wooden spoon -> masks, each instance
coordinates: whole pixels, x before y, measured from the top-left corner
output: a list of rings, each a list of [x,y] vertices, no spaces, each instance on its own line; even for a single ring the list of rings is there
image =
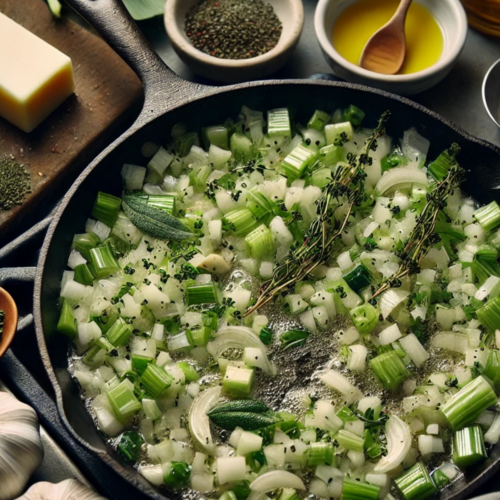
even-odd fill
[[[397,10],[389,22],[374,33],[365,46],[361,55],[360,62],[360,66],[365,69],[378,73],[392,75],[397,73],[402,67],[405,57],[406,51],[405,24],[406,16],[412,0],[401,0]]]
[[[17,329],[18,315],[17,307],[11,295],[2,288],[0,288],[0,310],[5,312],[4,321],[3,332],[0,336],[0,358],[4,355],[12,342]]]

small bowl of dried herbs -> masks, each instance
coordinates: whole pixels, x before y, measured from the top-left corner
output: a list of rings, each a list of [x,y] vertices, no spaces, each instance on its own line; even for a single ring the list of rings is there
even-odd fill
[[[18,311],[15,302],[10,294],[2,288],[0,288],[0,358],[4,355],[12,342],[17,330]]]
[[[167,0],[165,10],[165,23],[167,34],[178,56],[196,73],[214,81],[225,83],[234,83],[263,78],[274,72],[283,66],[292,54],[299,40],[303,28],[304,18],[302,0]]]

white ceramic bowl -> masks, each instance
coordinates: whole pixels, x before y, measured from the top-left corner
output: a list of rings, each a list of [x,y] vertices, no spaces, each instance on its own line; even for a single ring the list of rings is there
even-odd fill
[[[174,49],[183,62],[191,68],[196,73],[212,80],[224,83],[237,83],[243,81],[260,79],[274,72],[283,66],[292,54],[300,38],[304,22],[303,4],[301,0],[263,0],[272,5],[275,12],[281,21],[283,28],[278,44],[267,53],[253,58],[240,60],[219,58],[211,56],[195,48],[184,31],[185,17],[188,10],[199,2],[199,0],[167,0],[164,19],[167,33]]]
[[[418,0],[418,2],[427,8],[437,21],[442,30],[444,41],[442,54],[438,62],[426,69],[415,73],[403,75],[385,75],[366,70],[344,59],[334,48],[331,39],[334,24],[342,11],[359,0],[319,0],[315,13],[314,21],[316,34],[321,48],[327,61],[337,76],[351,82],[359,83],[383,89],[397,94],[410,95],[424,91],[435,85],[448,74],[459,55],[465,43],[467,32],[467,20],[465,12],[459,0]]]

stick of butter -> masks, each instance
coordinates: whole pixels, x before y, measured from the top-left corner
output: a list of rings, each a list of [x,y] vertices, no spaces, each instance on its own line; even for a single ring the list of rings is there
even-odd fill
[[[4,15],[0,13],[0,115],[25,132],[30,132],[37,126],[70,95],[74,92],[73,70],[70,58],[33,34]]]

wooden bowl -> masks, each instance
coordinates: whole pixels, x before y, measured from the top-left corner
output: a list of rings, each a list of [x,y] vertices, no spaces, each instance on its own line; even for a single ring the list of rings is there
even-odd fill
[[[13,299],[9,293],[1,287],[0,289],[0,310],[4,311],[5,315],[4,320],[3,332],[0,336],[0,358],[4,355],[12,342],[17,329],[18,315],[17,307]]]

